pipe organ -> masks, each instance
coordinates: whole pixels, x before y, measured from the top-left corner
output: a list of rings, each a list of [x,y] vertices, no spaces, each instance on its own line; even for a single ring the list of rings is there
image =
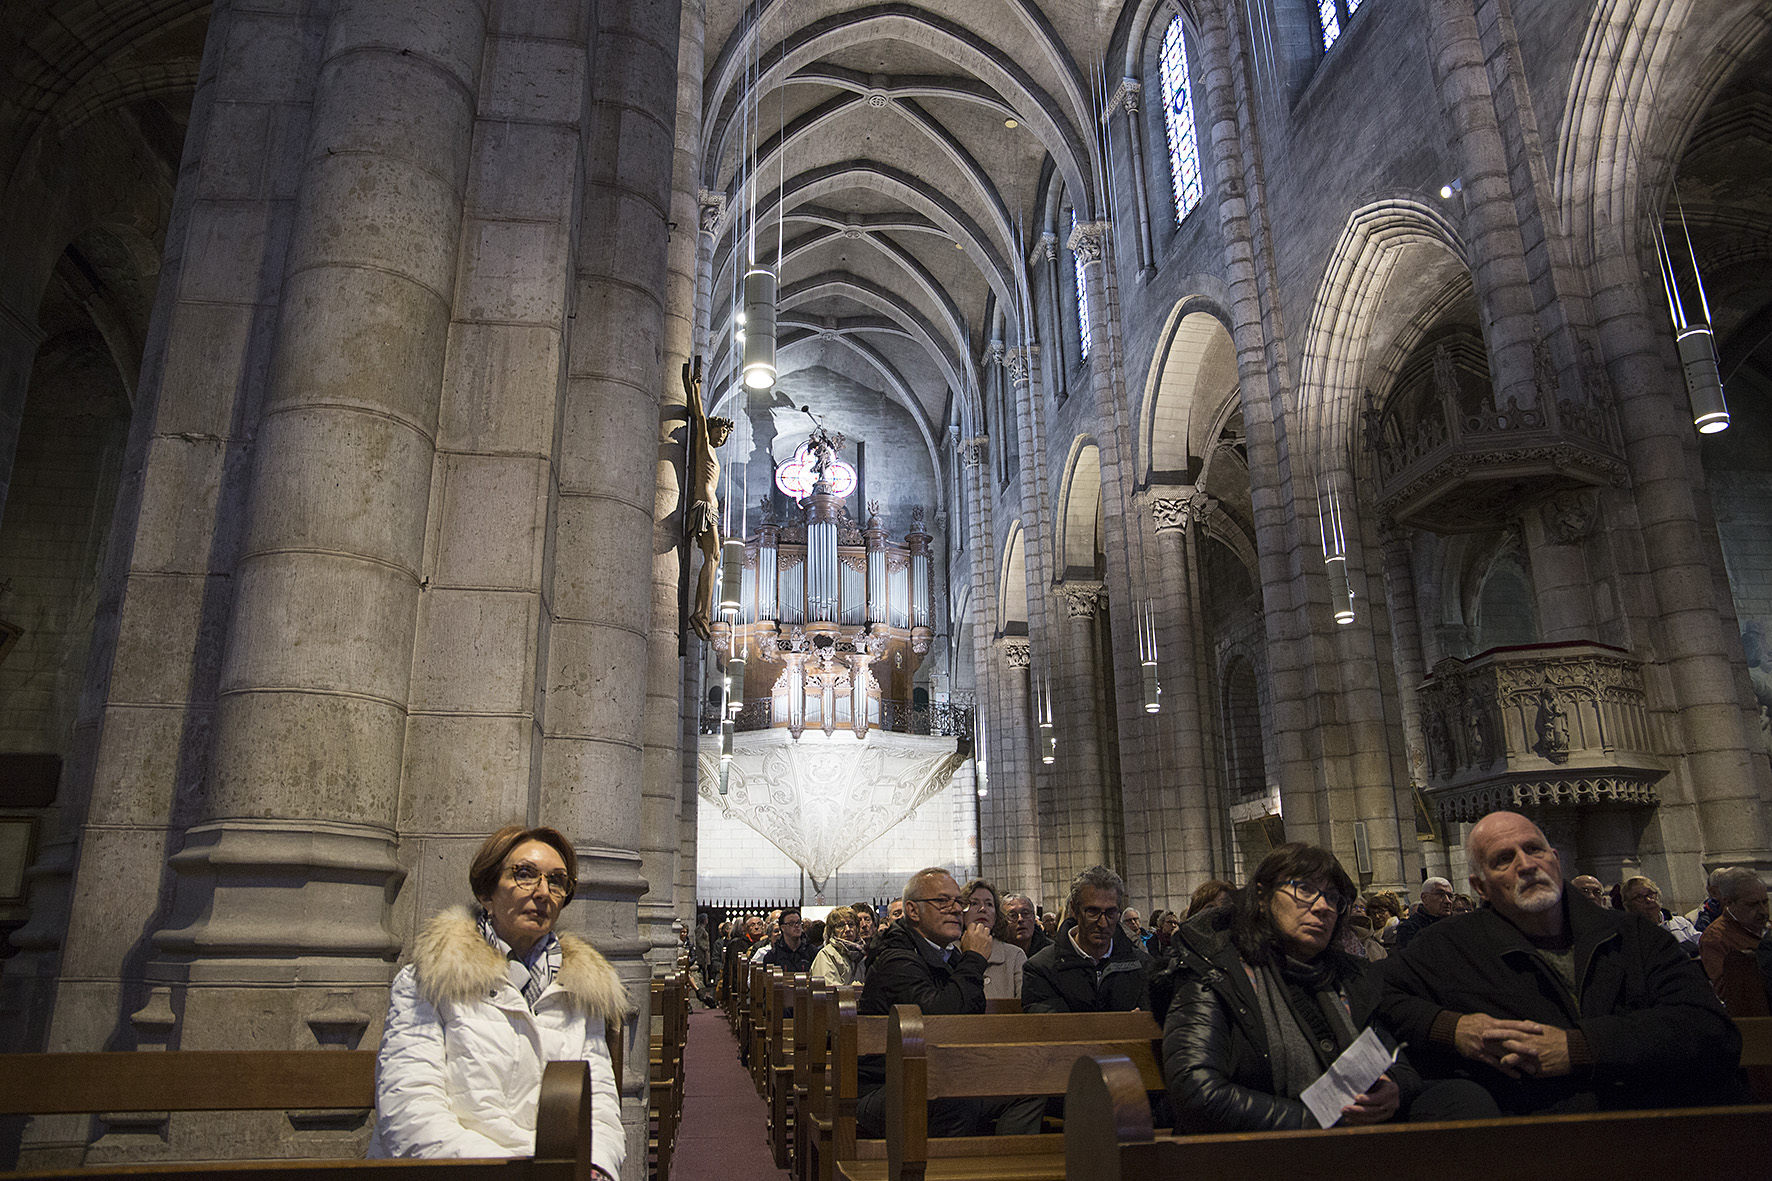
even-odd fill
[[[744,656],[744,686],[731,689],[740,731],[784,727],[797,739],[808,727],[831,735],[841,727],[861,737],[902,711],[890,707],[911,702],[913,677],[932,640],[930,533],[925,532],[923,508],[913,508],[911,529],[901,542],[892,540],[873,503],[865,526],[857,528],[828,482],[819,480],[803,504],[800,521],[786,524],[766,520],[744,543],[739,612],[735,620],[713,624],[713,646],[729,660]]]

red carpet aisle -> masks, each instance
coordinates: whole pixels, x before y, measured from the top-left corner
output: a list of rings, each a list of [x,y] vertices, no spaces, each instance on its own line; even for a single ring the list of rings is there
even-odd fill
[[[737,1057],[737,1043],[722,1012],[697,1008],[690,1015],[684,1066],[684,1107],[671,1168],[672,1181],[778,1181],[791,1175],[775,1167],[767,1141],[767,1108]]]

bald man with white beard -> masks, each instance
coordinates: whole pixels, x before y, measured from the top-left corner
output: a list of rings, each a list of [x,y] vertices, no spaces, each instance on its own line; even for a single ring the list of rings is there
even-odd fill
[[[1684,1106],[1740,1101],[1746,1097],[1738,1076],[1740,1037],[1700,971],[1664,930],[1633,913],[1603,909],[1564,889],[1559,855],[1532,820],[1516,813],[1498,811],[1474,825],[1465,845],[1472,889],[1489,907],[1424,931],[1405,949],[1384,962],[1385,986],[1379,1013],[1409,1050],[1424,1078],[1468,1077],[1487,1088],[1507,1115]]]

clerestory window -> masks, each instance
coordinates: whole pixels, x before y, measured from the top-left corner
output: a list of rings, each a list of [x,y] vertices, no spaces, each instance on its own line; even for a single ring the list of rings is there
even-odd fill
[[[1163,96],[1165,126],[1177,223],[1181,222],[1200,202],[1202,193],[1201,174],[1194,109],[1191,99],[1190,77],[1181,17],[1171,19],[1163,40],[1159,64]]]

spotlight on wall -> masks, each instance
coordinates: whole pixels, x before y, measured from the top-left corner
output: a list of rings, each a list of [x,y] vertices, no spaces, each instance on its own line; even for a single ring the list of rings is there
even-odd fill
[[[1462,192],[1462,178],[1456,178],[1440,188],[1439,193],[1441,198],[1447,200],[1451,199],[1454,194]]]

